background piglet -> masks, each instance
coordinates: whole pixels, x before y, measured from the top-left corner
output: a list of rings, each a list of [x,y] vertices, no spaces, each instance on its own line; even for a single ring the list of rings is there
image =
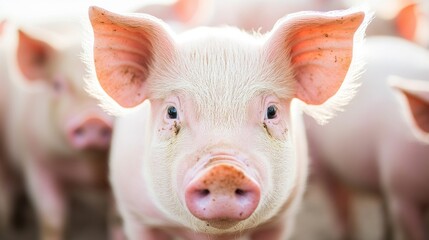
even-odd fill
[[[178,0],[159,3],[155,3],[147,5],[136,10],[136,12],[147,13],[153,15],[166,21],[174,26],[176,30],[185,30],[194,27],[203,25],[210,26],[219,26],[228,25],[235,26],[250,31],[258,31],[263,33],[269,30],[275,23],[278,19],[287,14],[299,11],[323,11],[344,9],[358,5],[364,5],[375,12],[375,16],[367,31],[367,35],[382,35],[399,36],[415,42],[425,47],[429,46],[429,7],[429,1],[425,0],[326,0],[290,0],[288,1],[280,0]]]
[[[389,84],[399,93],[398,99],[402,107],[403,111],[408,121],[410,129],[415,135],[419,139],[424,142],[429,143],[429,139],[428,135],[429,129],[429,120],[428,116],[429,112],[429,80],[418,80],[404,79],[396,76],[390,78]]]
[[[367,31],[367,35],[383,35],[398,36],[419,44],[427,48],[429,45],[429,1],[425,0],[368,0],[367,3],[374,11],[376,15]],[[350,0],[350,4],[359,4],[361,1]]]
[[[201,28],[192,30],[177,36],[159,20],[146,15],[136,16],[119,15],[93,6],[89,12],[95,40],[87,52],[94,76],[88,80],[92,90],[109,110],[114,112],[133,107],[116,121],[110,161],[111,181],[128,237],[132,239],[172,239],[177,236],[186,239],[285,239],[293,230],[293,219],[304,189],[307,169],[305,137],[300,127],[301,122],[291,103],[293,97],[309,104],[324,105],[305,109],[320,120],[327,120],[338,106],[345,105],[353,93],[353,79],[359,70],[356,60],[355,44],[359,45],[365,24],[363,12],[350,11],[323,13],[310,12],[292,15],[279,21],[270,33],[264,36],[252,35],[233,28]]]
[[[263,33],[269,31],[278,19],[288,14],[300,11],[319,11],[338,10],[347,8],[349,5],[344,0],[327,0],[323,1],[317,0],[288,0],[290,1],[277,0],[183,0],[173,1],[148,5],[136,10],[138,12],[150,14],[162,19],[170,23],[179,30],[184,30],[199,26],[222,26],[226,25],[235,26],[248,31],[259,31]]]
[[[361,75],[362,85],[357,95],[345,109],[335,119],[325,126],[318,126],[312,119],[307,119],[309,147],[316,168],[324,170],[329,184],[335,184],[329,186],[331,196],[340,216],[340,223],[344,224],[343,234],[351,234],[350,220],[345,219],[350,210],[344,200],[347,192],[339,183],[379,193],[385,197],[387,202],[391,221],[398,236],[402,233],[405,239],[427,239],[424,220],[425,207],[429,202],[429,157],[429,145],[418,138],[414,135],[393,92],[388,83],[389,76],[393,74],[399,76],[407,78],[426,79],[429,75],[429,54],[425,49],[399,38],[376,37],[368,38],[364,50],[366,63],[366,71]],[[411,109],[419,111],[419,118],[422,122],[421,127],[425,127],[426,117],[424,108],[420,108],[424,101],[408,101],[412,105]],[[400,86],[405,86],[416,91],[415,96],[419,96],[417,92],[424,92],[423,88],[417,90],[413,81],[403,81]]]
[[[107,157],[110,144],[113,118],[103,112],[94,99],[85,92],[83,79],[85,71],[84,65],[80,58],[81,44],[79,36],[63,34],[59,36],[54,33],[34,27],[15,28],[9,39],[6,51],[6,62],[2,66],[5,70],[6,79],[9,83],[9,107],[6,113],[7,149],[23,176],[30,199],[34,207],[40,227],[39,232],[42,239],[63,239],[66,223],[67,208],[69,197],[74,193],[88,190],[92,192],[98,191],[107,195],[108,190],[107,175]]]

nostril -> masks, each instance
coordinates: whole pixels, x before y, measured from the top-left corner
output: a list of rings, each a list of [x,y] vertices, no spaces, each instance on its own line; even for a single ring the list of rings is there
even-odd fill
[[[101,129],[100,134],[103,138],[107,138],[111,136],[111,129],[106,127],[105,127]]]
[[[84,133],[85,132],[83,128],[81,127],[78,128],[73,131],[73,133],[74,135],[80,137],[78,136],[82,136]]]
[[[205,197],[209,195],[210,195],[210,191],[207,189],[202,189],[204,190],[199,190],[198,193],[201,197]]]
[[[235,192],[236,195],[240,196],[244,196],[245,195],[245,191],[241,189],[236,189]]]

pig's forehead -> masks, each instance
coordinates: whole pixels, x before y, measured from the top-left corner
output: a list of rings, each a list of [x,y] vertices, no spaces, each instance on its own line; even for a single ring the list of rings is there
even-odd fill
[[[205,95],[217,96],[240,102],[244,102],[248,100],[253,96],[262,92],[273,92],[282,97],[289,98],[291,90],[292,79],[287,72],[278,71],[277,65],[267,60],[264,45],[265,40],[262,36],[256,33],[252,34],[229,27],[223,28],[198,28],[181,35],[177,44],[176,68],[177,82],[178,85],[184,84],[193,90],[199,89],[196,91],[191,91],[196,95]],[[289,63],[285,62],[284,65],[286,69]]]
[[[268,63],[264,57],[263,42],[259,36],[255,37],[235,29],[226,28],[209,31],[203,29],[189,33],[177,43],[177,53],[174,65],[169,67],[170,72],[168,81],[153,81],[159,91],[164,91],[165,95],[172,92],[178,92],[190,99],[198,117],[207,119],[217,125],[222,124],[230,127],[241,123],[246,117],[250,102],[256,97],[266,94],[275,94],[283,98],[290,98],[292,89],[284,86],[292,86],[290,78],[280,73],[275,73],[275,66]],[[165,79],[164,76],[156,79]]]

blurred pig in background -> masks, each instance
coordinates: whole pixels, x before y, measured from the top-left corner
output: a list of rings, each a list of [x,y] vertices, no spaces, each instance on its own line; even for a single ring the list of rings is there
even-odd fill
[[[81,34],[75,34],[72,27],[63,25],[61,32],[53,32],[39,26],[10,27],[5,40],[2,68],[3,86],[7,86],[7,108],[3,115],[6,134],[6,150],[23,176],[28,194],[35,211],[39,226],[40,239],[63,239],[66,228],[66,217],[68,213],[68,204],[71,196],[85,197],[85,192],[98,193],[105,198],[109,198],[109,189],[107,179],[107,158],[111,139],[113,119],[101,110],[96,101],[84,91],[84,82],[85,66],[80,58],[81,50]]]
[[[425,0],[369,0],[365,1],[359,0],[349,0],[350,4],[353,5],[364,2],[374,11],[376,15],[370,26],[368,28],[367,35],[386,35],[402,37],[425,47],[429,47],[429,1]]]
[[[183,30],[199,26],[222,26],[226,25],[235,26],[247,31],[259,31],[262,33],[269,31],[279,18],[286,16],[288,14],[300,11],[324,11],[345,9],[349,7],[344,0],[263,0],[178,0],[167,2],[163,4],[154,4],[148,5],[136,10],[136,12],[147,13],[153,15],[166,21],[178,30]]]
[[[353,6],[362,5],[366,5],[370,9],[375,12],[375,17],[368,28],[367,35],[384,35],[399,36],[415,42],[425,47],[429,47],[429,5],[429,1],[425,0],[178,0],[165,2],[161,4],[149,4],[135,11],[138,12],[151,14],[168,22],[178,30],[183,30],[198,26],[214,26],[227,25],[236,26],[248,31],[259,31],[263,33],[270,29],[278,19],[290,13],[301,11],[324,11],[345,9]]]
[[[406,120],[405,115],[389,85],[389,79],[392,74],[406,78],[417,79],[428,79],[425,84],[429,83],[429,52],[423,48],[399,38],[374,37],[367,39],[365,48],[366,70],[361,76],[362,84],[356,96],[346,108],[332,121],[324,126],[319,126],[312,119],[307,118],[309,148],[315,169],[325,173],[325,179],[338,212],[340,224],[344,235],[353,235],[346,196],[347,192],[341,185],[345,185],[378,193],[385,197],[390,218],[384,221],[391,221],[397,236],[404,236],[400,239],[420,240],[428,238],[427,231],[427,224],[424,220],[426,207],[429,202],[429,145],[415,136],[412,129]],[[410,108],[415,114],[412,123],[423,131],[427,131],[428,122],[427,99],[418,94],[425,91],[422,84],[418,85],[411,81],[402,81],[400,86],[414,92],[407,95]]]

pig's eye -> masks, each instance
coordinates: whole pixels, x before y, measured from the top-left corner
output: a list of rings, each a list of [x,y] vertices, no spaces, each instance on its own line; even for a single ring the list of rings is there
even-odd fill
[[[52,84],[53,89],[58,92],[62,90],[62,84],[58,81],[54,81]]]
[[[178,115],[177,113],[177,109],[173,106],[169,106],[167,110],[167,118],[170,119],[177,119]]]
[[[266,114],[266,118],[269,119],[275,119],[277,116],[277,107],[273,105],[270,105],[267,109]]]

